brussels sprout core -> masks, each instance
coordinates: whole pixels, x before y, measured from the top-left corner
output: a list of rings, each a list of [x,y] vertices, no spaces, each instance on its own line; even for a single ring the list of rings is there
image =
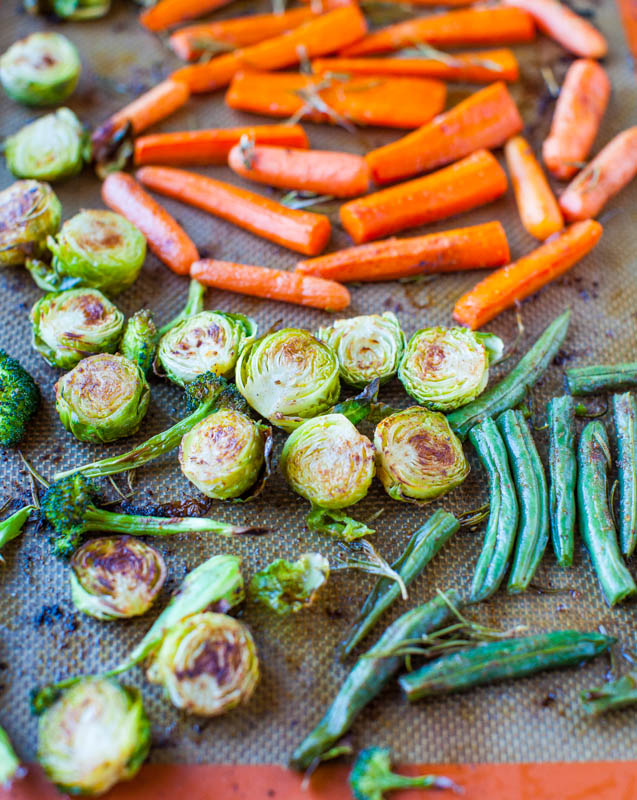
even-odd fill
[[[396,500],[416,500],[429,501],[451,490],[463,482],[469,473],[469,468],[460,442],[451,430],[444,414],[428,411],[418,406],[413,406],[383,419],[376,428],[374,442],[376,449],[376,460],[379,477],[389,495]]]
[[[49,185],[32,180],[16,181],[0,193],[0,267],[24,264],[27,259],[40,256],[46,251],[46,240],[48,235],[56,233],[60,225],[62,211],[60,202]]]

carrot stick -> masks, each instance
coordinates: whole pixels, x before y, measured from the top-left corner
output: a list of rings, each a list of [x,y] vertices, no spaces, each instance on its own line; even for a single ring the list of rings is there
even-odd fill
[[[258,114],[287,118],[294,116],[320,123],[337,123],[344,120],[358,124],[413,129],[429,121],[445,107],[446,85],[440,81],[425,78],[357,77],[347,80],[334,78],[324,79],[315,76],[292,73],[240,72],[234,77],[226,96],[226,103],[233,108]]]
[[[511,179],[522,224],[531,235],[543,241],[563,228],[564,222],[556,199],[541,168],[528,143],[522,136],[516,136],[507,141],[504,149],[507,165]]]
[[[297,150],[288,148],[248,144],[244,140],[230,151],[228,165],[239,175],[262,184],[341,197],[355,197],[366,193],[369,189],[369,171],[365,160],[359,155],[340,152],[316,150]]]
[[[256,144],[268,144],[298,148],[309,148],[309,143],[306,133],[300,125],[262,125],[262,126],[210,129],[166,133],[143,136],[135,139],[135,165],[153,164],[178,166],[183,165],[199,165],[226,164],[229,152],[240,140],[243,135],[248,135]]]
[[[496,80],[515,81],[519,80],[519,65],[513,52],[508,48],[470,53],[457,53],[442,59],[420,57],[408,58],[331,58],[317,59],[311,62],[314,74],[338,74],[378,76],[383,75],[439,78],[443,80],[479,83],[489,83]]]
[[[637,73],[637,0],[618,0],[618,6],[626,40],[631,56],[633,71]]]
[[[152,252],[164,263],[179,275],[188,275],[191,264],[200,258],[195,245],[183,229],[169,213],[160,205],[127,173],[117,172],[107,176],[102,185],[102,199],[107,206],[122,215],[138,228],[144,235]]]
[[[609,79],[605,71],[597,62],[587,59],[573,61],[567,72],[556,105],[550,133],[543,145],[543,159],[550,172],[559,179],[569,179],[577,173],[589,154],[608,104],[611,88]]]
[[[258,266],[233,263],[211,259],[204,259],[192,264],[191,277],[210,287],[268,299],[276,300],[333,311],[341,311],[350,305],[350,295],[347,288],[336,282],[286,271]]]
[[[509,263],[510,255],[506,234],[500,222],[493,222],[411,238],[401,239],[394,238],[342,250],[297,263],[296,271],[305,274],[343,282],[359,282],[386,281],[410,277],[421,274],[433,274],[475,269],[494,268]]]
[[[466,9],[412,19],[382,29],[367,36],[363,39],[342,49],[340,55],[344,57],[360,56],[386,52],[412,46],[416,43],[427,44],[435,46],[495,45],[531,41],[535,35],[535,28],[532,17],[521,9],[501,7]]]
[[[206,211],[273,242],[306,255],[316,255],[322,251],[330,238],[331,230],[330,222],[326,216],[304,211],[290,209],[276,202],[249,191],[194,173],[166,167],[142,167],[137,173],[138,181],[155,191]]]
[[[356,244],[385,236],[407,228],[439,220],[493,201],[504,193],[507,187],[507,176],[490,151],[479,150],[466,158],[429,175],[351,201],[341,206],[340,217],[343,225]]]
[[[586,58],[602,58],[606,55],[608,48],[606,40],[600,32],[589,22],[565,5],[557,0],[503,0],[505,5],[514,8],[524,10],[531,14],[539,29],[575,55]]]
[[[560,234],[517,261],[490,274],[457,302],[452,315],[458,322],[472,329],[479,328],[503,311],[529,296],[567,271],[594,247],[602,234],[602,226],[592,219],[569,226]]]
[[[304,52],[310,58],[328,54],[356,41],[365,35],[367,28],[366,20],[357,6],[353,4],[325,13],[280,36],[273,37],[262,42],[213,59],[206,63],[187,66],[173,73],[173,78],[185,82],[193,93],[207,93],[226,86],[238,71],[249,68],[265,70],[274,70],[296,65]]]
[[[637,176],[637,126],[628,129],[615,136],[571,183],[560,197],[559,203],[566,219],[570,221],[587,219],[597,216],[607,202]]]
[[[204,15],[220,7],[227,5],[232,0],[160,0],[155,5],[141,13],[139,17],[140,22],[150,31],[159,32],[184,22]]]
[[[370,152],[366,156],[374,180],[380,184],[388,183],[430,170],[463,157],[478,149],[499,147],[509,138],[522,130],[523,124],[516,106],[504,83],[497,82],[482,89],[412,133],[394,142]]]

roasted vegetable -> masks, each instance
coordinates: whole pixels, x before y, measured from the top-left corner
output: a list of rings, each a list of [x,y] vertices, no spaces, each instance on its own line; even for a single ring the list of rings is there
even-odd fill
[[[392,772],[390,750],[385,748],[371,747],[360,752],[352,768],[349,778],[349,784],[355,800],[383,800],[387,792],[400,789],[405,790],[422,788],[449,789],[457,788],[451,780],[443,776],[425,775],[414,777],[408,777]]]
[[[159,332],[162,336],[182,321],[198,314],[204,310],[204,300],[207,287],[195,279],[191,279],[189,285],[186,304],[176,317],[160,328]]]
[[[625,390],[637,387],[637,362],[630,363],[604,364],[570,368],[566,370],[566,387],[570,394],[579,396],[599,393],[605,391],[612,391]]]
[[[619,515],[619,540],[622,553],[627,559],[631,556],[637,543],[637,404],[633,395],[628,392],[623,394],[617,394],[612,396],[612,408],[618,449]]]
[[[553,547],[558,564],[564,568],[572,565],[574,550],[574,535],[576,512],[575,490],[576,484],[577,465],[574,442],[575,435],[574,414],[574,403],[569,395],[550,399],[547,405],[547,419],[550,437],[550,498],[551,532]]]
[[[36,506],[29,504],[19,509],[0,522],[0,551],[7,543],[18,537],[23,529],[31,513],[36,510]],[[0,554],[0,562],[5,561]]]
[[[40,405],[40,392],[32,377],[21,365],[17,360],[9,356],[4,350],[0,349],[0,445],[6,447],[16,446],[25,436],[28,423]]]
[[[613,710],[620,709],[633,705],[637,703],[637,672],[631,671],[614,681],[609,682],[600,687],[581,692],[580,697],[584,711],[589,714],[598,714]]]
[[[22,767],[9,738],[6,732],[0,726],[0,786],[5,789],[9,788],[14,780],[22,777],[26,774],[26,770]]]
[[[281,616],[297,612],[311,605],[319,589],[326,581],[329,575],[329,561],[319,553],[307,553],[302,555],[294,562],[278,559],[269,564],[266,568],[254,574],[249,586],[249,593],[252,599]]]
[[[99,18],[107,14],[111,6],[111,0],[23,0],[26,10],[32,14],[54,14],[61,19],[72,21],[81,21]]]
[[[136,312],[126,323],[120,345],[120,353],[138,365],[144,374],[148,375],[151,371],[157,347],[159,336],[150,310],[143,309]]]
[[[60,226],[62,209],[59,200],[49,185],[32,180],[21,180],[14,183],[0,193],[0,267],[24,264],[28,258],[38,257],[46,253],[46,241],[48,236],[57,232]]]

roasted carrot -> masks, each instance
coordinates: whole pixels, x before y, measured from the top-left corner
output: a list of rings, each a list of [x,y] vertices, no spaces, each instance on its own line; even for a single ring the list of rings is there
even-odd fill
[[[286,118],[296,116],[316,122],[336,124],[345,120],[351,123],[410,129],[420,126],[430,120],[444,108],[447,88],[443,82],[428,78],[357,77],[347,80],[292,73],[249,72],[239,72],[234,78],[226,95],[226,103],[232,108],[264,115]]]
[[[626,40],[631,56],[633,71],[637,73],[637,0],[618,0],[617,4],[618,6]]]
[[[503,311],[529,296],[564,273],[585,256],[596,244],[602,234],[602,225],[592,220],[574,224],[524,257],[501,269],[494,271],[456,302],[453,315],[458,322],[472,329],[481,327]]]
[[[393,238],[345,249],[329,254],[297,263],[296,271],[308,275],[344,282],[360,282],[385,281],[410,277],[421,274],[433,274],[475,269],[494,268],[510,263],[510,255],[506,234],[500,222],[493,222],[411,238],[399,239]]]
[[[461,158],[481,148],[494,148],[500,146],[509,138],[522,130],[523,124],[517,108],[504,83],[498,82],[482,89],[412,133],[394,142],[370,152],[366,156],[374,180],[380,184],[390,183],[432,169]]]
[[[492,201],[505,193],[507,186],[507,176],[492,154],[486,150],[479,150],[466,158],[429,175],[350,201],[342,206],[340,212],[341,222],[356,244],[362,243],[394,233],[407,228],[443,219]]]
[[[348,75],[429,77],[452,81],[460,81],[478,83],[489,83],[496,80],[515,81],[519,80],[519,65],[513,52],[509,48],[486,51],[448,55],[444,59],[419,57],[409,58],[331,58],[317,59],[312,62],[312,67],[315,74],[328,74]]]
[[[586,58],[602,58],[606,55],[608,48],[606,40],[600,32],[589,22],[573,11],[565,4],[556,0],[502,0],[506,6],[527,11],[533,18],[539,29],[575,55]]]
[[[284,188],[293,189],[338,197],[355,197],[366,193],[369,188],[369,170],[365,161],[361,156],[342,152],[315,150],[302,150],[254,144],[246,138],[231,150],[227,163],[239,175],[262,184]]]
[[[637,126],[628,129],[615,136],[571,183],[560,197],[559,203],[566,219],[570,221],[587,219],[597,216],[607,202],[637,176]]]
[[[240,140],[243,135],[250,137],[256,144],[268,144],[298,148],[309,148],[309,143],[306,133],[300,125],[263,125],[250,127],[208,129],[157,134],[140,137],[135,140],[135,151],[134,156],[136,165],[154,164],[171,166],[225,164],[230,151]]]
[[[173,78],[185,82],[193,93],[210,92],[228,85],[235,73],[243,69],[277,70],[299,63],[302,52],[309,58],[328,54],[356,41],[365,35],[368,26],[358,6],[353,4],[323,14],[282,35],[270,38],[262,42],[213,59],[206,63],[187,66],[173,73]]]
[[[587,59],[573,61],[567,72],[556,105],[550,133],[543,145],[543,159],[550,172],[559,179],[570,179],[579,171],[589,154],[608,104],[611,88],[610,82],[604,69],[595,61]]]
[[[322,251],[330,238],[331,230],[330,222],[326,216],[304,211],[290,209],[274,201],[254,193],[211,178],[185,171],[166,167],[143,167],[137,171],[137,179],[151,189],[165,195],[197,207],[271,241],[306,255],[316,255]]]
[[[346,287],[336,282],[292,272],[258,266],[240,264],[210,259],[204,259],[192,264],[191,277],[210,287],[218,289],[232,291],[242,294],[286,302],[323,309],[329,311],[341,311],[350,305],[350,294]]]
[[[141,23],[150,31],[159,32],[184,22],[204,15],[220,7],[227,5],[232,0],[160,0],[155,5],[141,13],[139,18]]]
[[[191,264],[200,258],[195,245],[183,229],[169,213],[160,205],[128,174],[118,171],[107,176],[102,185],[102,199],[108,207],[125,217],[143,233],[152,252],[173,271],[181,275],[189,274]]]
[[[522,136],[516,136],[507,141],[504,149],[507,166],[513,187],[522,224],[531,235],[543,241],[564,227],[564,222],[557,201],[545,176],[527,141]]]
[[[498,6],[494,7],[460,10],[413,19],[384,28],[365,37],[358,42],[343,48],[339,54],[344,57],[352,57],[386,52],[412,46],[417,43],[446,47],[481,45],[495,45],[531,41],[535,35],[535,28],[532,17],[523,10]]]

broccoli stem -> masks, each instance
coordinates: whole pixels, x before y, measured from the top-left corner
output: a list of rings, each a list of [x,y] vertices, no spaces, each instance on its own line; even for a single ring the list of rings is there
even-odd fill
[[[21,532],[30,514],[36,507],[33,505],[28,505],[20,509],[10,516],[0,522],[0,549],[6,544],[16,538]],[[2,556],[0,556],[0,561],[3,561]]]
[[[90,505],[86,510],[82,524],[82,532],[107,531],[132,535],[150,535],[163,536],[184,533],[209,532],[224,536],[229,536],[248,533],[262,533],[266,530],[261,528],[236,526],[207,518],[185,517],[157,517],[121,514],[100,509]]]
[[[195,279],[191,279],[189,287],[187,302],[184,308],[175,318],[159,329],[159,334],[162,336],[182,321],[202,311],[204,307],[204,297],[207,287]]]

